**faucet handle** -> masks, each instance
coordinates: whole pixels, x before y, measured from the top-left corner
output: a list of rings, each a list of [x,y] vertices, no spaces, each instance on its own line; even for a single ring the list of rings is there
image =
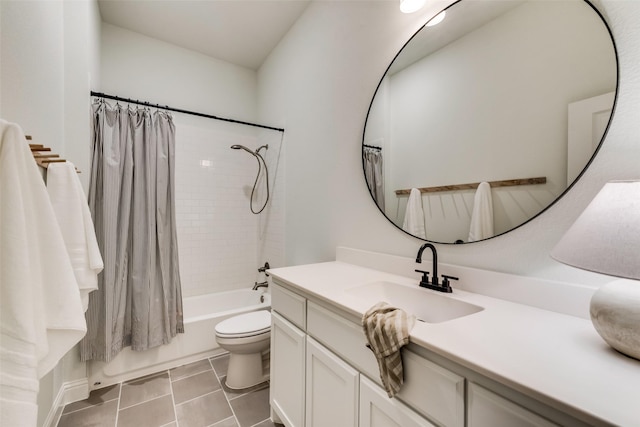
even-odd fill
[[[422,273],[422,277],[420,282],[421,286],[423,284],[428,284],[429,282],[429,273],[430,272],[417,269],[414,271],[417,272]]]
[[[258,268],[258,272],[261,273],[265,273],[265,276],[269,277],[269,273],[266,270],[270,269],[270,266],[268,262],[265,262],[264,266]]]
[[[445,275],[444,274],[442,275],[443,279],[442,286],[445,288],[450,288],[450,280],[459,280],[459,278],[457,277]]]

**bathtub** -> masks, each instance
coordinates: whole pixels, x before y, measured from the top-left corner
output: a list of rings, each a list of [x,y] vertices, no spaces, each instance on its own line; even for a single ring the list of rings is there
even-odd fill
[[[185,333],[177,335],[170,344],[161,346],[140,352],[125,348],[110,362],[92,361],[88,362],[89,382],[90,391],[175,367],[220,354],[225,351],[217,345],[214,328],[219,322],[238,314],[270,308],[270,295],[261,289],[257,291],[249,290],[235,290],[183,298],[183,304]]]

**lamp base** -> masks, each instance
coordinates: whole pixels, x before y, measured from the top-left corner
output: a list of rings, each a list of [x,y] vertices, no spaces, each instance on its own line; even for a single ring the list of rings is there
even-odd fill
[[[640,360],[640,281],[625,279],[619,279],[604,285],[595,292],[590,302],[590,314],[593,325],[602,338],[612,347],[621,353]]]

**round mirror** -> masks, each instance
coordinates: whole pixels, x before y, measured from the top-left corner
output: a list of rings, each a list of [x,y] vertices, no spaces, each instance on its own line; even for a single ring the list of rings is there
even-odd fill
[[[363,136],[363,166],[370,193],[383,214],[400,229],[419,238],[439,243],[463,243],[491,238],[517,228],[545,210],[565,193],[584,171],[597,151],[609,124],[617,91],[617,55],[610,31],[597,10],[584,0],[462,0],[446,8],[443,21],[431,26],[442,14],[432,19],[411,38],[391,63],[377,88],[368,113]]]

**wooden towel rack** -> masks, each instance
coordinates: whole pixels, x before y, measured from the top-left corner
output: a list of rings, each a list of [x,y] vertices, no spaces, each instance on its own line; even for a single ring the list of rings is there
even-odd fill
[[[29,147],[36,162],[41,168],[47,169],[50,163],[63,163],[67,161],[63,158],[60,158],[59,154],[52,153],[51,148],[45,146],[41,144],[35,144],[29,143]],[[33,138],[29,135],[25,135],[26,141],[31,141]],[[76,167],[76,172],[80,174],[80,172]]]
[[[488,182],[492,188],[501,187],[527,185],[546,184],[546,177],[537,177],[531,178],[492,181]],[[475,189],[480,185],[480,181],[476,183],[472,183],[440,186],[417,188],[422,193],[430,193],[448,191]],[[411,193],[411,189],[395,190],[396,195],[408,195]]]

